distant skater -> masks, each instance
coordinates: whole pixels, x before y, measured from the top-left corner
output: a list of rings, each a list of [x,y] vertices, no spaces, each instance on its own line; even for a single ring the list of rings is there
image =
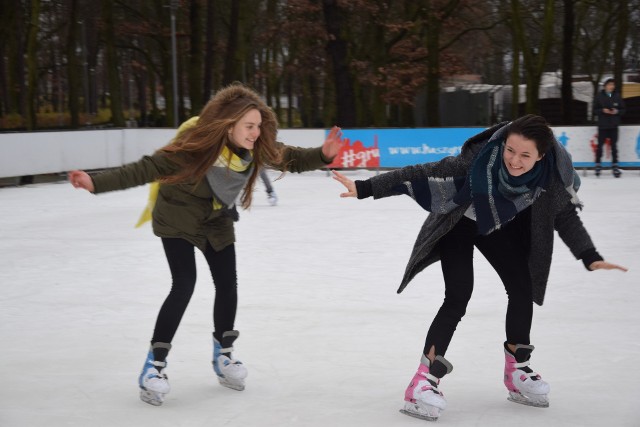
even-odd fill
[[[589,270],[626,268],[605,261],[597,251],[576,210],[580,205],[576,192],[580,183],[568,153],[556,139],[543,117],[528,115],[511,122],[499,124],[467,140],[458,156],[447,157],[437,162],[405,167],[361,181],[353,181],[334,170],[335,178],[348,189],[341,197],[380,198],[407,193],[430,213],[418,236],[398,292],[402,291],[415,276],[426,267],[440,260],[445,286],[445,298],[427,333],[418,368],[405,391],[403,413],[427,420],[436,420],[447,405],[439,386],[441,378],[452,371],[453,365],[444,357],[457,326],[465,314],[474,286],[473,256],[475,247],[481,252],[499,276],[507,293],[504,381],[511,401],[538,407],[548,407],[550,386],[529,365],[534,346],[529,342],[534,302],[542,306],[550,268],[555,230],[577,259]],[[438,297],[432,295],[428,302]]]
[[[267,173],[265,169],[260,169],[260,177],[265,186],[267,194],[267,200],[271,206],[277,206],[278,199],[272,184]]]
[[[621,120],[620,116],[624,114],[626,110],[624,101],[616,89],[614,78],[607,78],[604,82],[602,90],[596,94],[593,104],[594,115],[597,116],[598,136],[598,143],[596,151],[596,163],[595,172],[596,176],[600,176],[601,170],[601,160],[603,152],[603,148],[606,140],[610,142],[612,161],[611,165],[614,177],[618,178],[622,175],[618,165],[618,150],[617,145],[619,133],[619,127]]]

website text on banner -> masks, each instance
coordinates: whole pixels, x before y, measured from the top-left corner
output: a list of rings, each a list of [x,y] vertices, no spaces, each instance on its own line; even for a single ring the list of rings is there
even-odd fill
[[[463,143],[470,137],[484,130],[484,128],[434,128],[432,129],[351,129],[343,130],[343,136],[349,139],[349,144],[341,150],[329,168],[394,168],[440,160],[447,156],[454,156],[459,153]],[[595,144],[597,144],[597,127],[553,127],[556,137],[571,154],[575,167],[594,167]],[[626,126],[620,128],[620,135],[618,145],[620,167],[640,167],[640,126]],[[610,155],[606,148],[602,159],[604,167],[610,164]]]
[[[462,145],[466,139],[481,131],[483,128],[435,128],[433,129],[351,129],[343,130],[343,136],[349,139],[350,144],[342,149],[334,161],[329,167],[336,168],[392,168],[421,163],[436,161],[448,156],[459,154]]]

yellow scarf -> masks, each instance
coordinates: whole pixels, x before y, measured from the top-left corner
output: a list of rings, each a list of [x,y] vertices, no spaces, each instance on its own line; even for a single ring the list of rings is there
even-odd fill
[[[222,167],[227,167],[233,171],[238,172],[244,172],[252,165],[244,161],[225,146],[224,146],[220,155],[213,166]],[[152,219],[152,214],[157,198],[160,186],[159,182],[155,181],[150,184],[149,194],[147,203],[138,221],[135,226],[137,228]],[[177,130],[176,138],[186,130],[194,127],[198,119],[198,115],[184,122]],[[223,205],[214,197],[212,202],[214,210],[222,209]]]

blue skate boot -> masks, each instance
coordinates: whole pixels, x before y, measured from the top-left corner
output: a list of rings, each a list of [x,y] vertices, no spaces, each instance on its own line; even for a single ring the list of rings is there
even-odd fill
[[[145,402],[155,406],[159,406],[163,404],[164,397],[170,390],[167,374],[164,371],[167,365],[166,358],[168,353],[171,348],[171,344],[167,343],[156,342],[151,345],[141,373],[139,377],[140,399]]]
[[[242,391],[245,387],[244,381],[248,374],[246,369],[240,361],[233,358],[232,354],[233,348],[233,342],[239,337],[239,332],[235,330],[223,332],[221,342],[216,339],[214,334],[213,341],[213,359],[212,363],[215,372],[221,385],[235,390]]]

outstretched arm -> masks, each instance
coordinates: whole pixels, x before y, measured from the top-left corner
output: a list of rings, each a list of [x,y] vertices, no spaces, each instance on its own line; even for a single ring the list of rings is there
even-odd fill
[[[348,140],[342,138],[342,133],[340,127],[334,126],[330,131],[325,140],[322,146],[313,148],[304,148],[287,145],[280,143],[284,151],[281,163],[277,164],[271,164],[270,166],[281,171],[302,172],[323,168],[330,164],[341,148]]]
[[[90,176],[85,171],[71,171],[68,176],[71,183],[75,188],[81,188],[96,194],[109,191],[120,190],[152,182],[163,176],[169,176],[177,171],[180,167],[180,165],[163,153],[156,153],[151,156],[145,156],[136,162],[131,163]]]

